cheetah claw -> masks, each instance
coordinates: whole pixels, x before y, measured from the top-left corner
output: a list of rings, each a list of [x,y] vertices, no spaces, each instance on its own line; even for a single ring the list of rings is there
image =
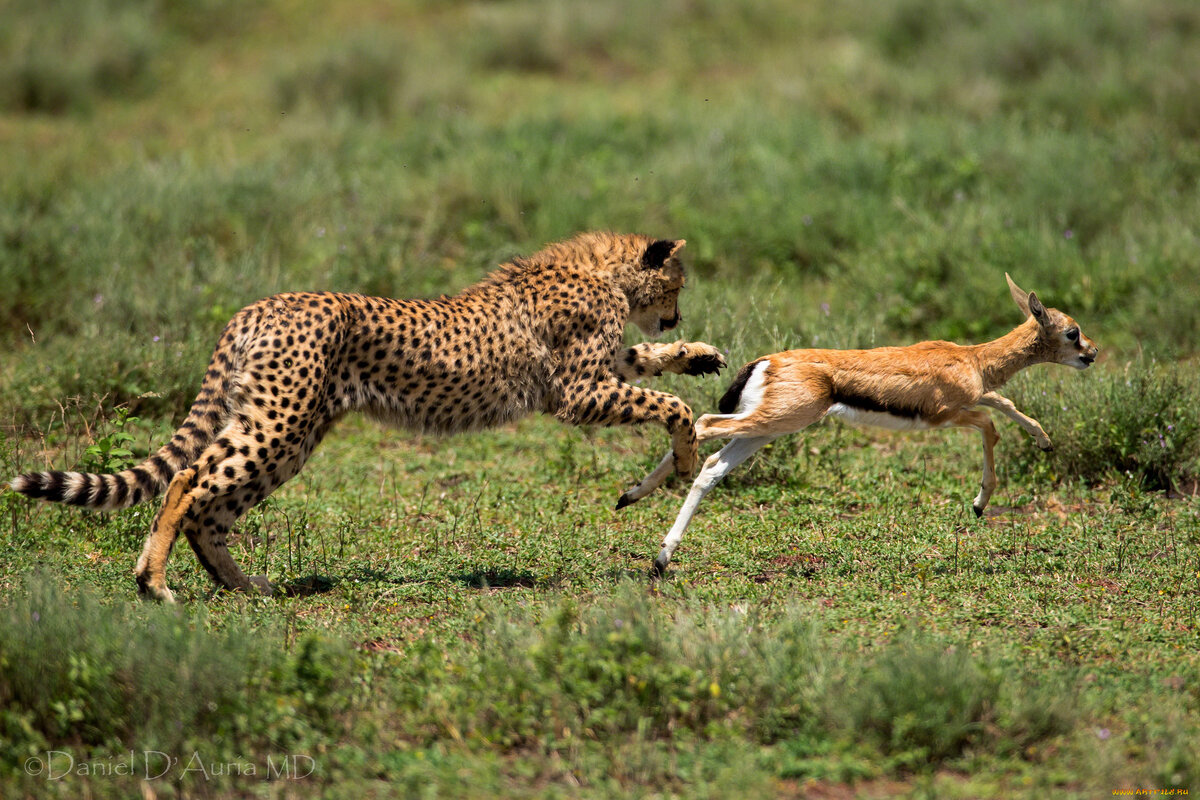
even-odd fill
[[[719,373],[722,368],[726,366],[725,359],[719,354],[702,354],[689,359],[688,363],[685,369],[684,374],[691,376],[695,376],[713,373]]]

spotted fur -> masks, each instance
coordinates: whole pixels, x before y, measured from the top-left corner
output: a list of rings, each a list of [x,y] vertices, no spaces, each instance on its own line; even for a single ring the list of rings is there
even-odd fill
[[[495,426],[539,410],[570,424],[657,423],[671,433],[674,467],[685,476],[695,471],[696,439],[691,409],[674,396],[623,382],[668,371],[695,375],[725,366],[718,351],[704,343],[646,343],[622,350],[621,336],[628,321],[654,337],[680,322],[677,300],[686,279],[677,255],[684,241],[592,232],[549,246],[529,258],[516,258],[459,295],[427,300],[405,300],[325,292],[286,293],[262,299],[237,313],[222,332],[194,405],[172,440],[140,466],[112,475],[44,471],[17,476],[10,486],[27,496],[99,509],[125,508],[169,489],[135,570],[140,593],[164,600],[173,599],[165,578],[166,561],[181,532],[218,585],[233,589],[265,588],[265,581],[249,579],[229,555],[225,538],[238,517],[298,472],[332,424],[349,411],[360,411],[413,430],[447,433]]]

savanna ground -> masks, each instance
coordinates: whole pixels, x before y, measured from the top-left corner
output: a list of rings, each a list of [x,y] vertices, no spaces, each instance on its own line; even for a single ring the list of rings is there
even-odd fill
[[[617,514],[612,503],[668,446],[661,430],[570,430],[542,417],[478,435],[426,439],[351,418],[326,441],[304,473],[248,515],[232,545],[240,562],[291,591],[270,599],[214,593],[187,547],[178,548],[168,574],[182,605],[171,609],[136,603],[131,571],[156,505],[93,515],[0,494],[0,795],[7,797],[457,797],[1109,797],[1120,791],[1200,791],[1200,561],[1197,505],[1200,163],[1200,7],[1188,0],[1077,2],[686,0],[605,3],[154,0],[5,1],[0,29],[0,469],[120,468],[166,440],[191,400],[220,327],[239,306],[281,289],[320,288],[414,297],[461,289],[504,258],[590,228],[685,237],[691,276],[679,335],[726,347],[731,366],[787,346],[878,346],[934,337],[980,342],[1018,323],[1002,273],[1076,317],[1104,351],[1088,373],[1046,366],[1019,375],[1007,393],[1045,426],[1057,449],[1042,455],[1014,425],[1000,420],[999,489],[984,520],[969,514],[981,463],[978,438],[961,431],[887,436],[829,424],[778,441],[709,496],[664,579],[646,573],[687,486],[679,483]],[[713,409],[723,378],[663,380],[701,413]]]

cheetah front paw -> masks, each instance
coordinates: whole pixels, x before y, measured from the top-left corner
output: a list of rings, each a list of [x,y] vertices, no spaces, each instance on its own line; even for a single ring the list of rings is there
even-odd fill
[[[682,373],[691,376],[717,373],[726,366],[726,360],[719,350],[711,345],[701,342],[693,342],[686,344],[679,358]]]

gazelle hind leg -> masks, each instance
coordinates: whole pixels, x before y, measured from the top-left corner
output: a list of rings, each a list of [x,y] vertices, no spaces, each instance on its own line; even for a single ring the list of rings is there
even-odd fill
[[[653,471],[646,476],[639,484],[629,489],[621,495],[617,502],[616,509],[621,509],[645,497],[660,487],[673,472],[674,464],[672,453],[668,453],[660,462]],[[695,424],[698,442],[703,442],[717,436],[708,431],[708,423],[715,419],[730,417],[734,415],[703,415]]]
[[[669,563],[701,501],[708,492],[735,467],[740,464],[761,447],[772,440],[774,435],[750,438],[740,438],[732,440],[719,451],[706,460],[689,493],[672,527],[664,540],[662,549],[654,562],[654,570],[661,575]]]
[[[616,505],[617,511],[641,499],[660,487],[674,470],[674,457],[672,452],[668,452],[660,461],[654,470],[650,473],[637,485],[625,491],[619,498]]]

